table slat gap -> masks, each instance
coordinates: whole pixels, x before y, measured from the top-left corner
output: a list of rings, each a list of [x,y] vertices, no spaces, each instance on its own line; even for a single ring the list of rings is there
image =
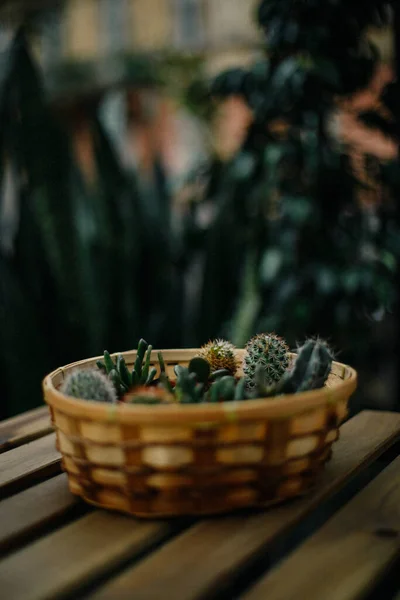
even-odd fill
[[[178,524],[169,524],[165,522],[138,521],[129,517],[100,510],[96,510],[87,515],[3,559],[0,563],[0,578],[2,595],[13,600],[43,600],[47,598],[75,598],[96,581],[109,577],[118,569],[129,561],[142,557],[182,529]]]
[[[72,516],[76,518],[89,510],[88,506],[81,501],[69,491],[66,474],[61,474],[0,502],[1,525],[0,532],[0,555],[14,551],[23,545],[48,532],[50,526],[56,527],[67,522]]]
[[[10,495],[23,490],[30,486],[33,482],[37,483],[61,472],[61,457],[55,446],[55,434],[52,433],[48,435],[19,447],[0,454],[0,500]]]
[[[53,430],[48,407],[44,406],[33,410],[13,418],[0,422],[0,454],[7,451],[44,436],[48,434]]]

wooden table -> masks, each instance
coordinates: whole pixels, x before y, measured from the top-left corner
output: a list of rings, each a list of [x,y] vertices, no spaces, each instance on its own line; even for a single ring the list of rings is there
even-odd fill
[[[341,600],[372,598],[395,598],[399,588],[400,530],[400,414],[363,412],[346,423],[319,486],[312,495],[267,511],[250,512],[214,519],[174,521],[142,521],[92,508],[70,494],[65,474],[61,474],[60,463],[46,408],[0,423],[0,597],[9,600],[37,600],[59,598],[200,600],[215,598],[255,600]]]

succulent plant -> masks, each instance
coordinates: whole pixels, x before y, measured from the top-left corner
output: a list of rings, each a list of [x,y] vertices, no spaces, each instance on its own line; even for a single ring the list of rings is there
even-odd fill
[[[159,356],[160,367],[161,371],[160,376],[160,387],[166,391],[174,394],[177,401],[183,404],[196,404],[204,401],[204,391],[209,380],[210,372],[210,366],[208,362],[199,356],[192,359],[187,367],[180,365],[175,365],[174,370],[176,377],[175,387],[173,387],[166,373],[164,362],[161,354],[161,361]]]
[[[99,370],[107,377],[114,387],[116,393],[119,398],[127,392],[131,386],[130,374],[127,369],[125,361],[121,355],[118,356],[115,364],[108,351],[104,351],[104,361],[98,360],[96,364]],[[125,371],[129,373],[126,377]]]
[[[207,360],[200,357],[195,357],[190,361],[188,369],[190,373],[195,373],[198,382],[205,384],[208,382],[210,375],[211,370],[210,365]]]
[[[211,386],[206,398],[206,401],[213,403],[233,401],[234,400],[238,401],[245,400],[248,398],[246,391],[246,381],[244,377],[237,382],[233,376],[222,376],[215,381]]]
[[[254,389],[256,382],[256,370],[257,366],[264,371],[265,386],[270,386],[280,381],[289,367],[289,349],[285,341],[275,334],[267,334],[263,333],[255,336],[247,343],[243,364],[243,369],[248,389]]]
[[[94,373],[115,388],[114,398],[122,397],[125,403],[154,405],[175,403],[190,404],[242,401],[252,398],[265,398],[314,389],[323,386],[331,370],[333,355],[327,344],[320,340],[308,340],[298,350],[298,355],[292,369],[288,370],[290,360],[287,346],[284,340],[274,334],[258,334],[247,343],[243,366],[244,377],[237,381],[228,368],[221,368],[213,371],[213,367],[204,356],[197,356],[192,359],[187,367],[179,364],[174,367],[176,382],[169,380],[162,352],[158,353],[160,372],[159,378],[155,379],[157,369],[150,366],[152,348],[144,340],[140,340],[134,368],[131,374],[121,354],[114,361],[108,352],[104,352],[104,361],[98,361],[97,364],[102,373]],[[217,340],[208,344],[225,344],[233,348],[228,342]],[[237,365],[235,355],[234,357],[236,371]]]
[[[102,373],[96,370],[82,369],[74,371],[67,376],[60,389],[61,392],[69,396],[82,399],[113,403],[117,402],[117,395],[114,387],[110,380]]]
[[[209,397],[211,402],[216,403],[216,402],[229,401],[233,400],[235,395],[235,378],[232,376],[224,376],[219,379],[211,386],[210,391]]]
[[[199,373],[195,370],[191,370],[192,364],[190,363],[188,368],[178,365],[174,369],[177,378],[174,390],[175,396],[178,401],[183,404],[198,404],[204,400],[204,390],[208,377],[204,381],[204,372],[200,372],[203,377],[203,381],[199,381]]]
[[[298,354],[292,369],[286,372],[281,380],[273,385],[268,386],[265,375],[265,370],[262,364],[257,366],[255,377],[256,383],[254,393],[254,397],[270,397],[284,394],[288,394],[307,391],[323,387],[330,373],[333,359],[333,354],[327,343],[323,341],[309,339],[298,350]]]
[[[124,398],[124,402],[130,404],[154,405],[169,404],[173,404],[175,400],[172,394],[166,393],[164,389],[153,387],[149,387],[141,386],[125,396]]]
[[[152,346],[147,344],[145,340],[141,339],[139,342],[138,347],[134,368],[132,372],[132,385],[147,385],[152,382],[149,380],[150,370],[150,362],[151,358]],[[157,371],[152,369],[153,374],[154,372],[153,378],[156,372]]]
[[[149,346],[145,340],[141,339],[138,345],[137,355],[132,373],[130,372],[122,355],[118,355],[115,364],[108,351],[104,351],[104,360],[96,363],[98,367],[112,382],[115,388],[118,398],[127,393],[131,388],[139,385],[144,386],[149,386],[153,381],[158,370],[154,367],[150,367],[151,354],[153,346]]]
[[[243,378],[237,382],[235,390],[234,399],[235,401],[239,401],[248,399],[248,397],[246,393],[246,380],[247,379]]]
[[[219,369],[221,370],[215,371],[210,375],[209,380],[211,382],[212,382],[216,381],[222,377],[227,376],[232,374],[226,369]]]
[[[221,339],[217,339],[208,342],[200,349],[199,356],[206,360],[209,363],[212,373],[222,369],[227,371],[234,376],[238,368],[238,360],[236,354],[236,349],[234,345],[227,341]]]

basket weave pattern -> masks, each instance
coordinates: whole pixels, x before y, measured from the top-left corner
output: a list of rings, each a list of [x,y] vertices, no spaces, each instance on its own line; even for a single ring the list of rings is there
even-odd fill
[[[68,398],[57,391],[66,373],[77,367],[92,367],[96,358],[57,370],[44,380],[45,399],[49,405],[57,436],[57,447],[61,453],[63,468],[67,471],[71,491],[96,505],[146,517],[223,513],[240,508],[272,504],[306,492],[315,484],[318,475],[331,454],[332,443],[338,438],[340,424],[347,414],[347,401],[356,386],[356,373],[348,367],[335,362],[326,387],[321,390],[275,399],[225,403],[216,405],[176,406],[116,406]],[[187,365],[196,350],[164,351],[167,368],[171,375],[175,364]],[[128,365],[134,365],[135,352],[124,353]],[[153,352],[153,364],[157,367],[157,353]]]

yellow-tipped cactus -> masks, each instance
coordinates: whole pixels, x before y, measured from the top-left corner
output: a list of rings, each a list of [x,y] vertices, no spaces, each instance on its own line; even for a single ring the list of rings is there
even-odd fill
[[[203,358],[210,364],[211,372],[222,370],[228,371],[231,375],[235,375],[238,368],[238,360],[236,354],[236,349],[234,345],[227,341],[220,339],[209,341],[209,342],[200,349],[199,355]]]

